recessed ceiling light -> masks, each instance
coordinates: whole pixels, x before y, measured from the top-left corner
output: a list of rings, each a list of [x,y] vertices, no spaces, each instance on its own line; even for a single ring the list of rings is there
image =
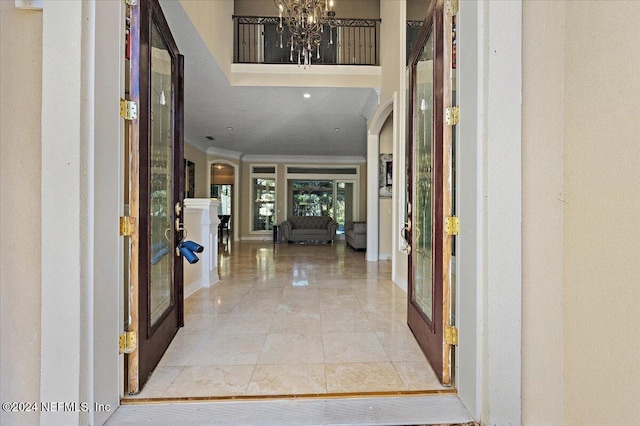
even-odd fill
[[[233,127],[226,127],[226,129],[230,131],[233,130]]]
[[[302,96],[307,99],[311,97],[312,96],[308,93],[306,93]]]
[[[334,128],[335,132],[339,132],[340,130],[340,128],[335,128],[335,130]]]

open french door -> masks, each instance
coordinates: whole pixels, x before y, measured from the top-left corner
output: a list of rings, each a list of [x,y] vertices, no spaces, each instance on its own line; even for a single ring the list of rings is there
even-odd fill
[[[409,62],[410,83],[408,165],[409,170],[408,201],[408,233],[410,250],[409,259],[408,324],[440,381],[444,385],[451,385],[451,346],[445,339],[445,330],[450,330],[451,316],[450,287],[451,283],[451,237],[446,230],[445,222],[451,214],[451,188],[452,128],[445,123],[445,109],[451,107],[451,59],[452,15],[450,10],[445,11],[445,0],[433,0]]]
[[[137,346],[126,357],[128,394],[136,394],[141,390],[183,322],[183,261],[176,247],[182,235],[182,201],[184,188],[183,155],[183,61],[157,0],[140,0],[127,7],[128,29],[127,56],[129,60],[129,104],[125,103],[129,120],[129,200],[131,225],[129,255],[129,331],[137,337]]]

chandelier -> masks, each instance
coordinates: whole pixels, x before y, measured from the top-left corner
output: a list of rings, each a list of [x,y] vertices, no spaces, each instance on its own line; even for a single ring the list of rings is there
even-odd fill
[[[283,48],[283,20],[289,29],[290,37],[288,44],[290,48],[290,61],[294,62],[295,56],[297,56],[298,65],[310,66],[314,55],[320,60],[320,46],[325,25],[335,29],[337,25],[333,8],[333,0],[273,0],[279,11],[279,24],[276,29],[280,37],[280,48]],[[331,35],[329,44],[333,44],[333,35]]]

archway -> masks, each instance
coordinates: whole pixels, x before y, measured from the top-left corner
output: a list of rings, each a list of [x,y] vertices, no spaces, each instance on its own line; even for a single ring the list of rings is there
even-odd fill
[[[231,221],[232,241],[239,241],[239,217],[238,209],[240,197],[239,188],[240,188],[239,181],[239,165],[231,161],[223,159],[208,160],[209,171],[207,185],[209,196],[213,198],[220,198],[222,194],[214,194],[214,185],[232,185],[230,212],[232,217]],[[223,173],[224,178],[219,181],[214,181],[215,170],[227,170],[232,173]],[[221,167],[217,168],[218,164]]]

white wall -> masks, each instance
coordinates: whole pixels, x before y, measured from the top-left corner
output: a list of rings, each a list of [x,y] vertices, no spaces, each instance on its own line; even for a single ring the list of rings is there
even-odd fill
[[[41,254],[40,238],[41,220],[41,169],[41,112],[39,107],[42,93],[42,11],[15,9],[13,1],[0,1],[0,98],[2,102],[0,113],[0,201],[0,233],[1,237],[0,280],[0,401],[40,401],[40,328]],[[0,424],[34,425],[39,423],[39,413],[17,413],[0,411]]]

